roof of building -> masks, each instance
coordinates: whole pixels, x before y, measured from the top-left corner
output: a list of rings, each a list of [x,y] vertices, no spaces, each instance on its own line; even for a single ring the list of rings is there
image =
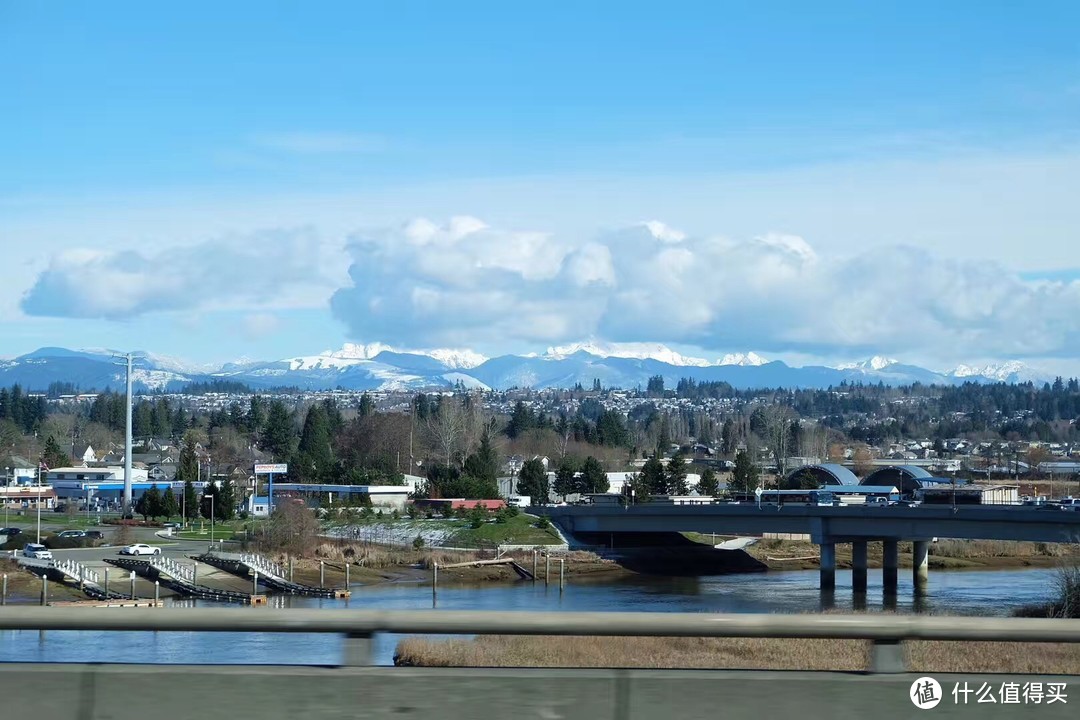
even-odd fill
[[[859,485],[859,480],[851,470],[839,464],[833,463],[826,463],[824,464],[808,465],[800,467],[793,471],[787,476],[790,478],[797,473],[804,473],[809,472],[822,478],[826,484],[835,485]]]

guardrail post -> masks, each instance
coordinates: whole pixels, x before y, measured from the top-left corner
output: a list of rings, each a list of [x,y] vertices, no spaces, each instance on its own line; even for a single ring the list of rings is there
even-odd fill
[[[105,571],[104,588],[105,600],[109,600],[109,573],[110,571],[108,566],[106,566]]]
[[[8,577],[6,573],[2,575],[2,588],[0,588],[0,606],[6,606],[7,585],[7,581]]]
[[[902,673],[906,671],[901,642],[897,640],[875,640],[872,647],[871,668],[872,673]]]
[[[84,567],[80,565],[78,569],[79,583],[79,588],[80,592],[85,592],[85,571]]]
[[[130,598],[133,602],[136,598],[135,587],[135,582],[136,574],[134,571],[130,571]]]
[[[48,579],[46,574],[42,574],[42,583],[40,603],[42,607],[47,605],[48,591]]]
[[[364,667],[373,665],[373,645],[373,635],[369,633],[349,633],[345,636],[343,650],[343,666],[350,667]]]
[[[253,575],[252,588],[252,595],[257,595],[258,591],[257,587],[259,574],[257,570],[255,570]]]
[[[288,580],[293,583],[294,569],[294,559],[290,553],[288,561]]]
[[[346,561],[345,568],[345,588],[347,591],[350,587],[350,563]]]
[[[432,598],[433,608],[436,604],[437,600],[438,567],[438,563],[434,561],[433,565],[432,586]]]
[[[545,552],[545,587],[549,586],[550,574],[550,553]]]
[[[565,576],[565,559],[560,557],[559,585],[560,594],[564,592]]]
[[[155,580],[154,599],[156,605],[160,601],[160,582]]]
[[[320,583],[319,587],[324,589],[325,585],[325,565],[324,561],[320,560]]]
[[[192,584],[197,586],[197,569],[198,563],[193,561],[192,570]]]

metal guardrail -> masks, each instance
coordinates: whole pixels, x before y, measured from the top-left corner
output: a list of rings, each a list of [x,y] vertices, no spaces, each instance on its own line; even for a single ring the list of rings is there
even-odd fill
[[[1080,643],[1080,624],[1070,620],[1031,618],[823,615],[561,612],[410,611],[331,610],[315,609],[277,610],[263,609],[249,613],[213,608],[159,610],[134,608],[120,613],[93,613],[73,608],[7,608],[0,616],[0,630],[58,630],[332,633],[345,635],[344,666],[372,665],[372,637],[379,633],[459,635],[514,635],[799,638],[864,640],[873,642],[872,672],[905,672],[900,642],[911,640]]]

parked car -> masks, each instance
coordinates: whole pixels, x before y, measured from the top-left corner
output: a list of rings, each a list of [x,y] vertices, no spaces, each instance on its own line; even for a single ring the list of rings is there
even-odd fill
[[[58,533],[57,537],[61,538],[70,539],[80,539],[86,537],[86,532],[79,530],[65,530]]]
[[[118,554],[125,555],[132,555],[136,556],[145,555],[157,555],[161,553],[161,548],[152,546],[145,544],[136,543],[122,548],[118,551]]]
[[[21,528],[13,527],[9,527],[7,528],[0,528],[0,536],[5,536],[9,539],[14,536],[22,533]]]
[[[1072,511],[1080,511],[1080,498],[1067,497],[1060,499],[1059,504],[1061,510]]]
[[[180,529],[182,525],[178,522],[165,522],[162,527],[166,529],[172,528],[173,529]]]
[[[28,543],[24,548],[22,552],[23,557],[47,560],[52,560],[53,558],[51,551],[41,544],[35,543]]]
[[[85,538],[90,539],[99,540],[104,539],[104,535],[102,531],[98,530],[89,530],[85,532]]]

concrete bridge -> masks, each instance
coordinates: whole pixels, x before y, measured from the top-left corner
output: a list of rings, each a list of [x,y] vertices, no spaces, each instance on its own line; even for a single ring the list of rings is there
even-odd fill
[[[676,505],[657,502],[625,506],[585,505],[531,508],[529,512],[547,516],[569,534],[590,533],[608,537],[611,544],[617,546],[619,534],[690,532],[745,535],[772,533],[806,534],[821,547],[820,584],[823,591],[835,588],[835,544],[852,543],[853,588],[856,593],[867,591],[867,542],[883,542],[883,585],[887,593],[897,589],[898,541],[910,541],[913,545],[913,577],[916,593],[925,591],[928,580],[928,543],[934,538],[984,539],[1045,542],[1080,542],[1080,512],[1067,512],[1055,507],[950,505],[894,506],[877,507],[861,505],[837,507],[829,506],[724,504]]]

